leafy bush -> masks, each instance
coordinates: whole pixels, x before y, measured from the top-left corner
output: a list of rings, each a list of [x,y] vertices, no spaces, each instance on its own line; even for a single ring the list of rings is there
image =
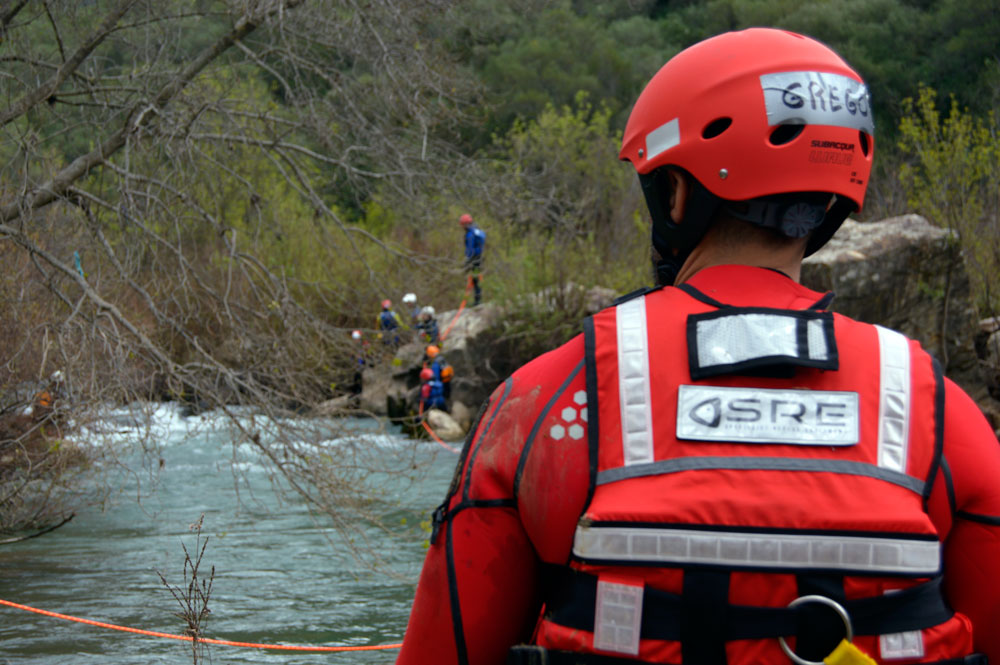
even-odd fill
[[[995,110],[982,117],[975,117],[952,98],[947,118],[938,110],[935,91],[923,85],[917,98],[904,100],[905,114],[901,122],[899,147],[910,160],[901,167],[900,178],[909,191],[908,202],[913,209],[922,213],[934,223],[957,232],[971,274],[975,300],[983,313],[995,312],[1000,304],[1000,197],[997,184],[1000,180],[1000,124]]]

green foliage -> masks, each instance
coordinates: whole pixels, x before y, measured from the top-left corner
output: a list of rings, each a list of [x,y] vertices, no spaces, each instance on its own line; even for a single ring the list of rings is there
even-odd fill
[[[497,138],[496,180],[502,188],[502,212],[507,221],[500,227],[497,242],[507,262],[516,269],[505,280],[513,295],[572,282],[588,286],[599,284],[614,288],[635,284],[637,265],[645,268],[648,236],[638,230],[627,205],[635,178],[631,170],[616,159],[620,136],[611,126],[611,109],[593,107],[581,92],[572,106],[546,107],[534,121],[517,121],[506,136]]]
[[[996,113],[991,111],[985,118],[972,115],[967,109],[961,109],[956,99],[952,96],[947,118],[938,110],[935,92],[931,88],[921,87],[918,98],[904,100],[905,115],[900,125],[900,148],[912,161],[902,166],[900,177],[909,192],[909,204],[937,224],[956,232],[970,267],[976,301],[984,311],[995,311],[1000,304],[1000,195],[996,186],[1000,179],[1000,126]]]
[[[660,34],[649,19],[619,10],[612,12],[596,9],[592,15],[581,9],[574,11],[567,2],[556,2],[529,19],[522,17],[516,29],[494,42],[480,46],[477,70],[487,89],[487,98],[490,105],[488,128],[495,133],[502,133],[517,119],[533,119],[549,105],[557,107],[572,103],[579,92],[585,92],[617,114],[619,123],[624,123],[624,115],[645,82],[664,61]]]

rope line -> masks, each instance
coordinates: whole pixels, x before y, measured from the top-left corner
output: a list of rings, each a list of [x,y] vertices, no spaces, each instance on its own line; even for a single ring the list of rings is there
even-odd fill
[[[449,451],[456,454],[460,454],[461,450],[454,447],[439,438],[423,417],[423,400],[421,399],[419,404],[418,413],[418,417],[420,417],[422,426],[435,441]]]
[[[207,638],[197,638],[199,643],[273,650],[327,652],[371,651],[401,648],[401,643],[361,646],[312,646],[256,643]],[[51,617],[98,627],[148,636],[185,641],[194,641],[195,637],[188,635],[181,635],[141,629],[82,618],[41,609],[0,599],[0,604],[10,607]]]
[[[468,277],[464,296],[456,313],[444,332],[440,337],[441,343],[445,340],[464,309],[466,305],[469,293],[472,288],[473,283],[471,274]]]

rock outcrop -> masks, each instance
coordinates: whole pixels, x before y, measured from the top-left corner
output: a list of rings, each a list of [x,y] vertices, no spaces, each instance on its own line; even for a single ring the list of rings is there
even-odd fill
[[[890,327],[916,339],[939,360],[946,373],[976,399],[996,428],[1000,426],[1000,387],[990,384],[1000,381],[1000,323],[982,334],[970,296],[969,281],[957,242],[949,232],[935,227],[919,215],[907,215],[873,223],[859,223],[848,219],[830,243],[803,263],[802,282],[815,290],[836,292],[833,310],[858,319]],[[457,311],[443,312],[438,316],[442,331],[455,319],[441,350],[454,369],[452,418],[463,429],[468,429],[474,410],[511,371],[532,358],[519,356],[517,347],[509,345],[511,325],[518,312],[566,309],[568,301],[582,317],[611,304],[615,294],[608,289],[585,289],[569,284],[562,290],[547,290],[505,307],[493,302],[464,310],[455,318]],[[364,389],[357,404],[365,411],[399,420],[414,416],[424,344],[413,340],[399,348],[393,360],[364,371]],[[995,360],[985,360],[991,348]]]
[[[442,355],[455,370],[451,388],[450,418],[464,431],[468,429],[478,407],[513,370],[532,358],[518,355],[508,333],[512,318],[527,310],[546,311],[557,309],[574,312],[581,318],[610,305],[616,294],[609,289],[598,288],[586,289],[570,283],[561,289],[551,289],[526,297],[521,301],[502,306],[496,303],[485,303],[479,306],[442,312],[437,316],[441,331],[448,329],[448,335],[441,345]],[[390,417],[418,435],[420,430],[412,426],[417,412],[420,370],[423,364],[425,344],[415,338],[399,346],[391,360],[386,359],[365,369],[363,373],[363,391],[354,402],[355,408],[371,414]],[[338,398],[323,406],[323,413],[332,414],[352,402]],[[450,424],[444,422],[442,432],[429,420],[432,427],[442,440],[451,440]]]
[[[988,413],[997,413],[989,395],[985,362],[978,357],[976,347],[978,324],[975,308],[970,296],[969,278],[956,239],[949,231],[933,226],[922,216],[911,214],[872,223],[858,223],[848,219],[827,246],[803,262],[802,283],[819,291],[833,291],[836,295],[832,309],[853,318],[886,326],[918,340],[938,360],[945,372],[979,402]]]

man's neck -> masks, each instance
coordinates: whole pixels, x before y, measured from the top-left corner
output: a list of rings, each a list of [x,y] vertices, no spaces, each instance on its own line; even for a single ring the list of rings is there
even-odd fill
[[[679,284],[684,283],[700,270],[717,265],[745,265],[772,269],[781,272],[797,282],[800,282],[803,253],[802,247],[792,244],[777,250],[772,247],[763,247],[748,245],[737,248],[727,248],[708,242],[702,242],[692,252],[681,268],[674,283]]]

